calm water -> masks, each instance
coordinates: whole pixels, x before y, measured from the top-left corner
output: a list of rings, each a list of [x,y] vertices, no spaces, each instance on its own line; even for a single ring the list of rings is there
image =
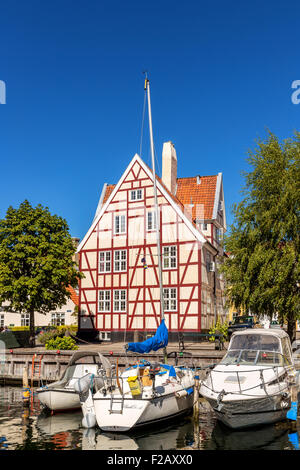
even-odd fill
[[[29,408],[22,408],[22,391],[21,387],[2,386],[0,390],[0,450],[31,450],[35,449],[46,450],[78,449],[89,450],[163,450],[196,448],[206,450],[298,450],[298,434],[300,437],[300,422],[298,429],[296,423],[291,424],[286,421],[272,425],[245,431],[231,431],[216,421],[213,413],[206,402],[202,402],[200,406],[200,418],[199,429],[195,429],[191,417],[186,417],[164,426],[147,428],[127,435],[103,433],[98,429],[85,430],[81,426],[82,415],[81,411],[47,416],[43,413],[35,395]]]

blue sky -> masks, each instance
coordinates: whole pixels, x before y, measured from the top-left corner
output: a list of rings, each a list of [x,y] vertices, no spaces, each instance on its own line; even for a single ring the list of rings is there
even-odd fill
[[[267,127],[282,139],[292,136],[295,130],[299,130],[300,106],[291,103],[292,81],[300,79],[300,3],[295,1],[188,1],[134,1],[70,0],[20,1],[1,2],[0,33],[0,79],[6,83],[6,105],[0,105],[0,151],[1,173],[0,218],[4,217],[9,205],[16,207],[26,198],[34,205],[40,203],[67,220],[72,236],[84,237],[94,216],[103,182],[116,183],[134,154],[139,151],[144,93],[143,70],[148,70],[151,86],[154,138],[160,173],[162,144],[170,139],[175,143],[178,159],[178,176],[210,175],[223,172],[227,220],[232,223],[230,207],[241,198],[240,192],[243,182],[241,171],[247,169],[245,158],[248,149],[254,147],[256,138],[265,137]],[[149,165],[150,161],[148,130],[146,126],[142,157]]]

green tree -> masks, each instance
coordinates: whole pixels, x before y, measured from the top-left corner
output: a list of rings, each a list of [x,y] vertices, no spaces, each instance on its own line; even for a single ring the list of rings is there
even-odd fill
[[[268,315],[270,319],[276,315],[281,323],[287,322],[289,335],[292,341],[295,337],[296,320],[300,318],[300,265],[299,261],[300,243],[300,133],[296,132],[294,137],[280,142],[276,136],[269,132],[265,140],[258,139],[256,148],[248,153],[248,161],[252,171],[244,173],[245,185],[242,192],[244,199],[233,207],[234,221],[230,233],[225,239],[225,250],[229,253],[229,257],[224,263],[222,269],[225,275],[227,286],[226,293],[231,303],[259,316]]]
[[[0,304],[8,301],[7,311],[11,311],[30,314],[30,340],[31,346],[35,346],[34,311],[44,314],[63,306],[70,295],[67,286],[76,287],[79,279],[83,276],[77,270],[73,257],[76,249],[68,230],[68,225],[64,219],[56,215],[51,215],[48,208],[40,205],[34,208],[26,199],[17,210],[9,206],[5,218],[0,221]]]

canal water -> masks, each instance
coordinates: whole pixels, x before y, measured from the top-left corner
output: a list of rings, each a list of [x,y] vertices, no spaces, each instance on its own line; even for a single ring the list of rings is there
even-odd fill
[[[136,450],[174,450],[178,449],[225,450],[299,450],[300,425],[286,421],[254,429],[241,431],[231,431],[216,421],[214,414],[206,401],[200,401],[200,415],[199,428],[195,427],[191,416],[185,417],[169,423],[126,434],[103,433],[98,429],[85,430],[81,425],[82,416],[81,411],[57,414],[53,416],[46,415],[42,410],[37,397],[33,394],[29,408],[24,408],[22,402],[22,387],[0,386],[0,450]]]

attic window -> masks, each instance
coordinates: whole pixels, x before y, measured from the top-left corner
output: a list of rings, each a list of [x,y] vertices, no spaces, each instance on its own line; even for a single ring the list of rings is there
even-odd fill
[[[138,190],[134,190],[130,191],[130,200],[132,201],[141,200],[143,195],[142,190],[143,189],[136,189]]]

